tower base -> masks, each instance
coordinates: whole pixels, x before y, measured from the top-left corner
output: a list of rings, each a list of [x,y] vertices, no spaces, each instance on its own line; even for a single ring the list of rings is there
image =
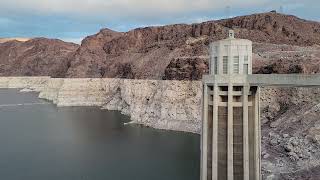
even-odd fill
[[[201,150],[201,180],[261,180],[260,163],[261,159],[260,154],[261,135],[259,113],[259,87],[255,86],[251,86],[247,83],[239,83],[235,84],[231,82],[222,84],[223,83],[204,82],[203,93],[203,116]]]

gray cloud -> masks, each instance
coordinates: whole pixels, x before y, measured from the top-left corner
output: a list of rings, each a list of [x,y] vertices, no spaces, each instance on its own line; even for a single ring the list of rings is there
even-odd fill
[[[289,14],[293,14],[306,19],[320,20],[319,12],[320,0],[219,0],[0,0],[0,37],[30,36],[40,36],[61,38],[69,41],[78,42],[83,37],[90,34],[96,33],[99,29],[107,27],[119,31],[126,31],[130,29],[143,26],[158,25],[177,23],[193,23],[222,18],[226,18],[226,7],[231,6],[231,16],[250,14],[252,13],[269,11],[283,6],[284,12]]]
[[[110,17],[127,17],[133,16],[137,17],[148,16],[152,17],[155,16],[171,14],[183,14],[202,11],[206,12],[218,10],[224,8],[228,5],[238,8],[243,7],[248,7],[261,6],[271,1],[269,0],[1,0],[0,5],[0,9],[4,9],[16,12],[28,12],[44,14],[55,14],[59,13],[79,16],[91,16],[102,15]]]
[[[59,14],[71,18],[76,18],[84,20],[97,21],[106,20],[111,21],[115,20],[122,21],[126,20],[139,21],[157,20],[167,18],[174,18],[189,17],[189,15],[198,14],[195,18],[195,15],[191,18],[198,19],[205,17],[221,16],[221,12],[224,12],[227,6],[231,6],[231,9],[257,9],[264,10],[277,9],[282,5],[285,10],[292,12],[299,8],[318,7],[320,6],[320,0],[254,0],[0,0],[0,15],[13,14],[33,14],[46,16]],[[216,14],[220,11],[220,15]]]

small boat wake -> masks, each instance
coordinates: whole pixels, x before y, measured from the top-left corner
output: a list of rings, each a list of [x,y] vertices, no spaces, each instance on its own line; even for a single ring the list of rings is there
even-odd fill
[[[48,103],[43,102],[41,103],[28,103],[14,104],[0,104],[0,108],[3,107],[13,107],[24,106],[28,106],[39,105],[50,104]]]

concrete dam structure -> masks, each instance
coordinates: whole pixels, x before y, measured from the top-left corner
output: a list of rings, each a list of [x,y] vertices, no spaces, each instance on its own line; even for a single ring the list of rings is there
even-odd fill
[[[320,86],[320,74],[309,75],[287,74],[274,74],[264,75],[252,74],[252,42],[244,39],[236,39],[231,29],[227,39],[222,40],[212,43],[210,47],[210,75],[203,76],[203,106],[201,142],[201,180],[261,180],[261,137],[259,88],[267,86],[294,87],[313,87]]]

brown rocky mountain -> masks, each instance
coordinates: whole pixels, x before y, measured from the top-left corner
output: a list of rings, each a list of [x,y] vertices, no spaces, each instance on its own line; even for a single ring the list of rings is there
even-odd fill
[[[69,57],[78,47],[78,45],[71,43],[67,43],[60,40],[54,40],[42,38],[36,38],[23,42],[14,40],[2,43],[0,43],[0,76],[46,76],[61,77],[65,77],[67,71],[70,66],[70,61]]]
[[[301,46],[308,46],[320,44],[320,23],[300,19],[294,16],[285,15],[276,13],[263,13],[233,18],[224,20],[212,21],[192,25],[180,24],[157,27],[140,28],[124,33],[119,33],[109,30],[103,30],[97,34],[86,38],[79,49],[75,54],[70,68],[68,71],[68,77],[112,77],[131,78],[154,79],[200,79],[202,74],[206,72],[206,63],[208,59],[208,52],[207,48],[209,43],[214,40],[225,38],[226,33],[229,28],[234,28],[238,38],[245,38],[259,43],[282,44]],[[262,72],[266,70],[257,71]]]
[[[81,46],[77,49],[75,53],[70,56],[70,59],[72,59],[69,70],[67,76],[76,77],[102,77],[105,72],[104,63],[106,59],[107,55],[103,49],[104,45],[109,42],[116,38],[120,37],[123,33],[116,32],[108,29],[103,29],[98,33],[94,35],[89,36],[83,40]]]
[[[184,79],[197,80],[201,78],[202,74],[207,72],[208,50],[209,43],[215,40],[225,38],[228,28],[234,28],[237,37],[249,39],[255,42],[255,72],[262,73],[281,73],[281,68],[287,68],[288,72],[298,72],[307,73],[318,72],[318,68],[312,65],[317,63],[318,52],[313,55],[298,55],[288,60],[276,55],[266,58],[264,54],[268,53],[268,49],[274,49],[283,44],[295,46],[295,50],[301,47],[320,45],[320,23],[316,22],[303,20],[293,16],[276,13],[262,13],[222,20],[205,22],[198,24],[180,24],[157,27],[138,28],[125,33],[117,32],[108,29],[104,29],[94,35],[88,37],[83,40],[81,46],[56,40],[50,40],[42,38],[33,39],[25,42],[11,41],[4,43],[0,43],[0,75],[50,75],[54,77],[110,77],[152,79]],[[280,65],[294,60],[297,64],[288,67]],[[310,62],[308,66],[301,67],[303,62]],[[288,52],[291,47],[287,47],[282,50]]]

